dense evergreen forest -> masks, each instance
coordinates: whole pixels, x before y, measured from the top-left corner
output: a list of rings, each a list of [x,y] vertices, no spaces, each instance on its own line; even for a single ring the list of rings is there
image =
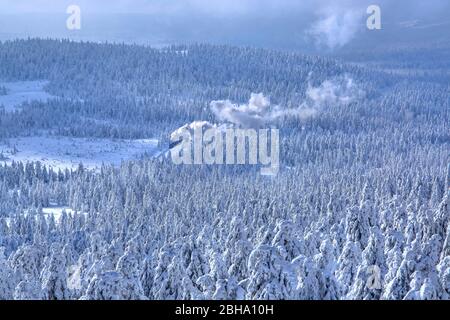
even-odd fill
[[[31,101],[12,112],[0,107],[0,142],[16,137],[43,135],[116,139],[158,138],[162,146],[172,131],[192,121],[218,122],[209,104],[221,99],[245,104],[253,93],[263,93],[282,115],[271,120],[269,125],[280,129],[281,169],[277,177],[262,176],[253,166],[177,166],[164,157],[148,157],[124,163],[119,167],[104,165],[99,171],[87,170],[81,163],[77,170],[57,170],[39,162],[14,162],[0,166],[0,299],[412,299],[450,299],[450,89],[448,72],[426,73],[408,65],[408,72],[395,72],[372,65],[269,50],[198,44],[157,49],[135,45],[85,43],[56,40],[28,39],[0,43],[0,81],[48,80],[45,90],[57,98],[45,102]],[[403,56],[393,51],[385,61],[385,66]],[[65,208],[60,215],[49,214],[47,208]],[[299,108],[315,111],[304,117],[295,112]]]

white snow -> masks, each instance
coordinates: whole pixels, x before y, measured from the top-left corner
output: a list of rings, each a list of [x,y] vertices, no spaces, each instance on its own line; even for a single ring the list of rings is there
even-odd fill
[[[50,207],[42,208],[42,211],[44,215],[46,218],[47,220],[51,215],[54,218],[56,223],[59,223],[61,216],[63,212],[66,212],[67,215],[72,214],[70,215],[74,215],[76,212],[72,209],[68,207],[60,207],[54,206],[56,207]],[[79,214],[85,214],[87,213],[83,213],[77,212]]]
[[[7,95],[0,95],[0,106],[4,105],[6,112],[11,112],[17,110],[22,104],[26,102],[37,101],[46,101],[55,97],[44,91],[44,87],[49,81],[39,80],[37,81],[28,81],[6,82],[0,82],[0,86],[6,87],[7,91]]]
[[[42,208],[42,212],[44,216],[47,221],[52,215],[55,221],[58,225],[63,212],[66,212],[67,215],[72,215],[78,214],[87,215],[87,213],[86,212],[82,212],[76,211],[69,207],[62,207],[58,206],[54,205],[56,206],[46,207]],[[11,218],[7,217],[8,218],[4,218],[6,223],[9,228],[10,226]],[[29,215],[29,210],[25,210],[24,215],[25,216]]]
[[[101,139],[58,137],[23,137],[10,139],[6,142],[0,142],[0,164],[9,164],[13,161],[29,162],[34,161],[38,161],[55,169],[76,169],[81,162],[86,169],[97,169],[101,167],[102,163],[106,164],[119,165],[123,161],[135,159],[144,154],[154,156],[157,152],[158,141],[154,139],[130,140],[119,140]]]

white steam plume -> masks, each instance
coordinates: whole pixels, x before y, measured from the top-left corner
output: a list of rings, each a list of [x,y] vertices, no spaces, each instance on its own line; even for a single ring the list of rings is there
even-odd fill
[[[312,38],[316,45],[328,47],[330,49],[340,48],[348,43],[355,37],[359,30],[365,27],[362,22],[361,24],[364,11],[351,9],[345,11],[333,8],[329,8],[321,13],[321,18],[313,24],[311,28],[306,31],[306,35]]]
[[[270,100],[261,93],[258,94],[252,93],[248,104],[241,105],[239,106],[228,100],[212,101],[211,104],[211,110],[219,121],[227,121],[242,127],[255,128],[262,126],[263,124],[267,122],[267,117],[270,113]]]
[[[343,76],[335,79],[325,81],[316,88],[309,83],[306,93],[306,100],[297,108],[283,108],[276,105],[272,106],[268,98],[261,93],[252,93],[248,103],[241,105],[234,104],[229,100],[212,101],[210,105],[213,113],[219,122],[228,122],[244,128],[258,128],[264,125],[280,118],[296,118],[300,120],[305,120],[315,116],[326,107],[347,105],[363,96],[363,91],[354,83],[353,79],[347,76]]]

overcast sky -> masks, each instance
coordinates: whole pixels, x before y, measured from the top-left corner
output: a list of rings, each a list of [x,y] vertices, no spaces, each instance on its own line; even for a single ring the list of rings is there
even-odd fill
[[[372,4],[380,5],[382,11],[383,30],[392,30],[393,26],[400,26],[406,28],[423,28],[442,26],[443,32],[430,32],[431,36],[441,36],[450,30],[450,0],[249,0],[0,0],[0,37],[31,36],[59,37],[64,36],[95,37],[102,40],[134,40],[167,43],[196,41],[279,47],[289,47],[290,43],[300,46],[307,43],[334,49],[348,44],[365,32],[366,8]],[[82,12],[82,29],[79,34],[69,33],[65,29],[66,10],[69,5],[78,5]],[[118,13],[127,14],[140,13],[143,17],[116,17]],[[43,18],[45,14],[53,14],[59,18]],[[99,15],[103,18],[93,18]]]
[[[446,0],[373,0],[369,1],[365,0],[0,0],[0,11],[6,13],[41,12],[57,12],[64,11],[69,4],[77,4],[87,12],[95,13],[150,13],[169,14],[193,12],[218,15],[263,13],[268,14],[278,14],[293,10],[301,14],[314,13],[327,7],[356,8],[366,7],[370,4],[378,4],[389,10],[408,13],[414,12],[423,14],[450,13],[450,2]]]

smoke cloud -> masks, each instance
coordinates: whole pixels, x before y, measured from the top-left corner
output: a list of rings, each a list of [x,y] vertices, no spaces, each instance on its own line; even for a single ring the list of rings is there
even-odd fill
[[[302,102],[298,108],[283,108],[277,105],[271,105],[269,98],[260,93],[252,93],[250,99],[247,104],[238,105],[233,103],[229,100],[212,101],[210,105],[212,111],[218,121],[231,123],[238,126],[246,128],[257,128],[281,118],[296,118],[300,120],[306,120],[317,115],[323,110],[328,107],[339,106],[345,106],[361,98],[365,94],[354,81],[353,79],[346,75],[325,81],[316,87],[312,86],[309,82],[306,92],[306,99]]]

